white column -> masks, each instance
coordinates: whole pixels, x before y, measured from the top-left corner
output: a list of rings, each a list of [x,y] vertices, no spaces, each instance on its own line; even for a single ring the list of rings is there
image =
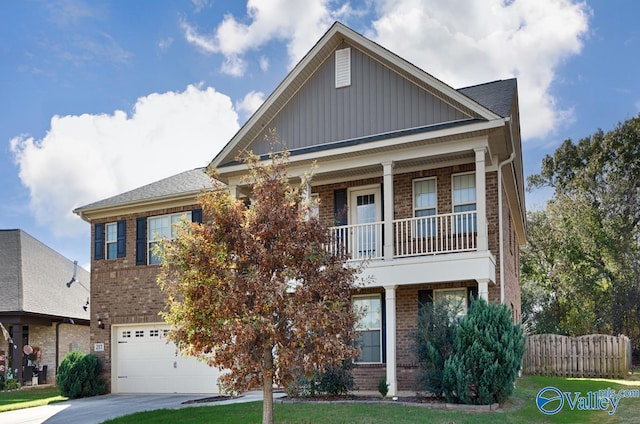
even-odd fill
[[[385,316],[386,320],[386,376],[387,384],[389,385],[388,396],[395,396],[397,392],[396,354],[396,300],[395,295],[397,286],[385,286],[385,302],[386,312]]]
[[[384,204],[384,259],[389,260],[393,259],[393,243],[394,245],[393,234],[394,206],[393,174],[394,162],[382,162],[383,168]]]
[[[485,148],[477,148],[475,151],[475,162],[476,170],[475,174],[476,186],[476,201],[477,223],[477,245],[478,251],[484,251],[488,250],[488,235],[486,215],[486,180],[485,157]]]
[[[479,279],[478,281],[477,279],[478,285],[478,298],[482,298],[486,301],[488,302],[489,301],[488,296],[488,284],[490,280],[486,279]]]

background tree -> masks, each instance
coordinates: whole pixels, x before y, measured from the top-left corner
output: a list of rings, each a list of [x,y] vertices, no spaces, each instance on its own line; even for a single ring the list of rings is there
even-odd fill
[[[294,187],[287,177],[287,153],[272,156],[267,164],[261,164],[255,156],[247,155],[244,161],[248,166],[248,179],[252,184],[252,205],[248,207],[224,189],[203,194],[200,199],[205,219],[201,225],[184,223],[177,238],[163,247],[164,262],[158,283],[168,297],[164,319],[176,329],[169,336],[185,354],[198,357],[229,372],[221,378],[222,387],[239,391],[262,386],[264,395],[263,423],[273,422],[273,384],[286,385],[295,379],[300,371],[308,377],[330,365],[340,365],[344,359],[354,358],[358,353],[353,343],[356,319],[351,303],[350,292],[360,269],[345,265],[346,257],[330,254],[326,248],[330,242],[329,233],[316,218],[310,216],[303,192],[306,182]]]
[[[530,189],[547,186],[554,189],[553,197],[544,210],[529,215],[529,245],[524,249],[522,258],[523,296],[523,313],[527,313],[535,330],[548,330],[556,322],[558,331],[570,335],[588,332],[623,333],[631,337],[637,350],[640,333],[640,148],[640,116],[628,120],[606,134],[600,130],[577,143],[567,140],[551,155],[544,157],[540,174],[530,177],[529,183]]]

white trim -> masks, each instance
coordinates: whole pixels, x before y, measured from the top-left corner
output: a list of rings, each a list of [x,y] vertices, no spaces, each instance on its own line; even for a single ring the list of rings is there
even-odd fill
[[[434,209],[435,211],[434,215],[438,215],[438,205],[437,176],[427,177],[417,178],[412,180],[412,197],[413,217],[417,217],[415,214],[417,210],[429,210]],[[435,204],[433,208],[429,207],[430,208],[419,208],[421,209],[416,208],[415,199],[415,182],[426,181],[428,180],[434,180],[435,196]],[[403,172],[404,174],[404,169]]]
[[[111,222],[105,223],[104,232],[104,260],[112,260],[117,259],[117,254],[118,254],[117,250],[118,232],[118,222]],[[115,257],[109,257],[109,244],[112,244],[116,246]],[[115,227],[115,239],[109,241],[109,227],[111,226]]]
[[[455,190],[454,181],[455,177],[467,175],[474,175],[475,177],[476,171],[469,171],[467,172],[463,172],[459,173],[451,174],[451,212],[454,213],[455,211],[455,206],[475,205],[477,211],[477,197],[478,199],[477,185],[474,180],[475,199],[473,202],[455,203],[455,195],[454,197]]]
[[[356,295],[352,295],[352,305],[355,305],[355,301],[358,299],[378,299],[380,307],[379,313],[380,317],[380,326],[377,330],[380,336],[380,353],[379,351],[380,358],[380,362],[363,362],[357,361],[357,357],[353,361],[358,364],[380,364],[384,363],[383,358],[383,342],[382,344],[383,336],[382,332],[383,330],[383,326],[382,303],[382,295],[379,293],[372,293],[370,294]],[[366,330],[361,331],[376,331],[376,329],[367,327]],[[358,331],[356,328],[356,334]]]
[[[152,251],[152,245],[166,239],[171,240],[174,238],[173,232],[175,223],[173,223],[173,218],[177,216],[179,220],[188,215],[187,219],[192,220],[192,213],[191,209],[186,211],[178,212],[175,213],[150,216],[146,218],[146,229],[147,233],[146,248],[146,265],[160,265],[160,263],[151,263]],[[169,218],[169,236],[165,237],[161,234],[162,237],[158,239],[151,233],[150,224],[152,219],[160,219],[163,218]]]
[[[396,323],[396,290],[397,286],[394,285],[390,286],[385,286],[385,317],[386,321],[385,325],[386,333],[386,357],[384,358],[386,363],[386,378],[388,386],[388,396],[395,396],[397,392],[397,359],[396,350],[397,346]]]

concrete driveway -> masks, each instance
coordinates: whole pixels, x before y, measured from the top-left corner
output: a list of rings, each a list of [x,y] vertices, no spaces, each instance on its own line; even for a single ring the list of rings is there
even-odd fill
[[[5,424],[97,424],[109,419],[142,411],[160,409],[175,409],[187,407],[210,406],[234,403],[258,401],[262,400],[262,391],[248,392],[237,398],[223,401],[201,403],[181,404],[185,401],[205,398],[208,395],[188,395],[180,394],[158,395],[111,394],[95,397],[71,400],[44,406],[0,413],[0,423]],[[273,397],[279,397],[284,394],[276,393]]]

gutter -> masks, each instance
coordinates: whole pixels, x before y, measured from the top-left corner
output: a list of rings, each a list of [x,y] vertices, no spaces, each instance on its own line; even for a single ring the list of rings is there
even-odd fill
[[[512,130],[512,121],[508,116],[505,120],[509,127],[509,135],[511,140],[512,152],[509,158],[498,164],[498,182],[499,230],[500,268],[500,300],[501,304],[505,304],[504,264],[504,242],[503,237],[504,233],[503,224],[503,213],[502,166],[512,163],[516,156]]]

